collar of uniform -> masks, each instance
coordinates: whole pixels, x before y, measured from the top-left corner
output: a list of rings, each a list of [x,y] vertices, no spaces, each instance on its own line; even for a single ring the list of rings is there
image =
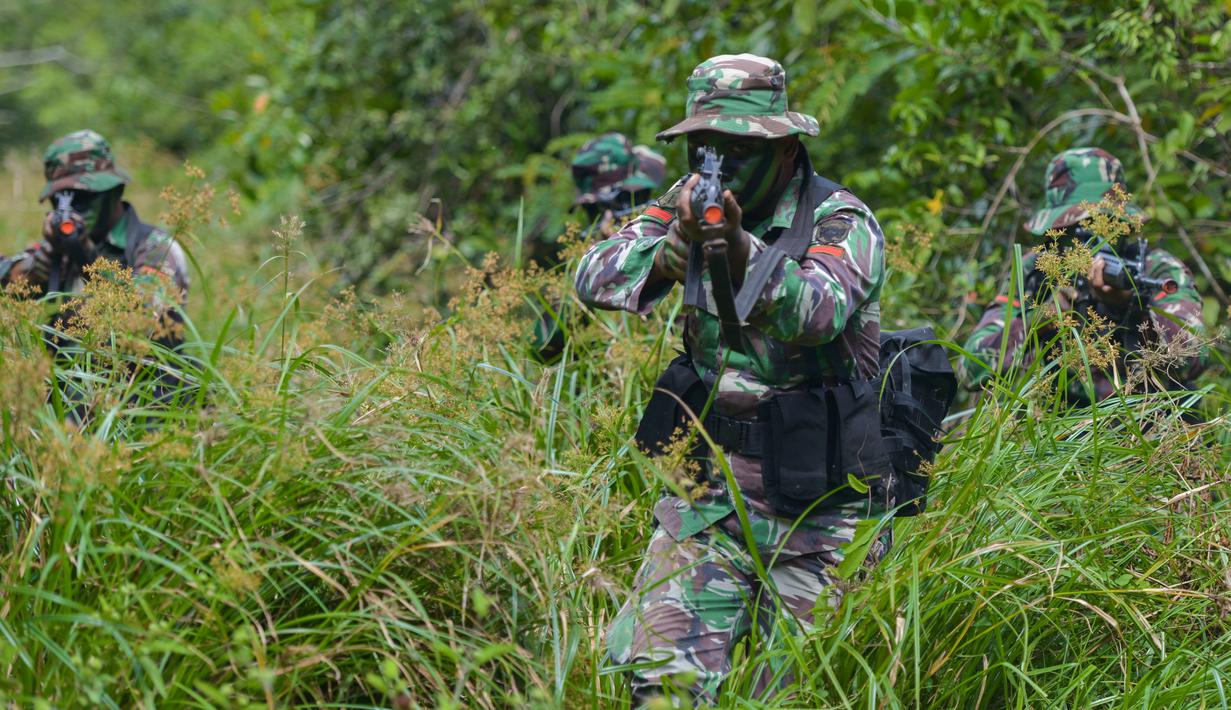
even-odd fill
[[[781,194],[771,217],[765,220],[749,231],[758,238],[762,237],[773,228],[789,228],[792,224],[799,201],[799,192],[803,177],[802,171],[797,171]]]
[[[122,202],[122,213],[120,218],[107,236],[107,242],[117,249],[122,250],[126,249],[128,237],[129,225],[135,222],[135,210],[128,202]]]

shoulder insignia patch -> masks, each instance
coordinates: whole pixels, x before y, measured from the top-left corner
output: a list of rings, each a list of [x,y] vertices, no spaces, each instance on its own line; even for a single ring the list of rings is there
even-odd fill
[[[831,245],[844,241],[849,233],[854,227],[854,222],[847,216],[830,216],[818,222],[814,230],[813,241],[823,245]]]
[[[810,247],[806,252],[811,255],[824,254],[841,258],[845,256],[845,250],[841,247],[828,244],[823,245],[818,245]]]

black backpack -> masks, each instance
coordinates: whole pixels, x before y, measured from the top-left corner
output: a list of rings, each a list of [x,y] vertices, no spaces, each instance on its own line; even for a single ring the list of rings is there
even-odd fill
[[[957,380],[944,347],[934,342],[936,336],[930,325],[901,331],[882,331],[880,339],[881,394],[880,401],[881,429],[884,446],[894,472],[893,493],[899,508],[897,515],[904,517],[918,515],[926,509],[926,493],[929,482],[927,475],[918,472],[922,462],[932,462],[942,446],[937,439],[942,430],[942,423],[951,406],[957,390]]]

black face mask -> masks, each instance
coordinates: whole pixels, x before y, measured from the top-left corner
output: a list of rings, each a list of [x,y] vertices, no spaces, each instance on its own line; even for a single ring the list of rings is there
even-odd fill
[[[71,190],[72,200],[72,209],[84,218],[91,215],[98,204],[100,198],[104,193],[82,190]]]
[[[737,156],[724,154],[721,145],[714,146],[723,157],[721,168],[721,175],[724,188],[730,189],[743,208],[745,212],[755,212],[771,198],[778,171],[778,152],[774,143],[764,140],[764,145],[759,151]],[[699,171],[701,164],[696,149],[699,145],[689,144],[689,161],[690,171],[695,173]]]
[[[88,233],[93,241],[99,243],[105,241],[115,216],[115,212],[120,203],[118,199],[117,188],[103,193],[93,193],[96,197],[93,206],[93,223],[83,212],[83,217],[86,221]],[[76,195],[73,202],[76,209]]]

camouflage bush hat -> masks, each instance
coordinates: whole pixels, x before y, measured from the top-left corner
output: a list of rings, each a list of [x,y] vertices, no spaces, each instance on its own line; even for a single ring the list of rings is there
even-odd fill
[[[1047,169],[1044,183],[1045,193],[1044,204],[1023,227],[1035,235],[1044,235],[1048,230],[1061,229],[1079,223],[1090,216],[1089,211],[1082,207],[1082,203],[1098,203],[1118,183],[1127,193],[1122,165],[1119,160],[1101,148],[1087,147],[1066,150],[1053,158]],[[1131,203],[1126,206],[1126,213],[1146,218],[1143,212]]]
[[[101,192],[130,182],[131,178],[122,170],[116,166],[110,145],[101,135],[91,130],[81,130],[62,137],[51,144],[44,155],[44,170],[47,184],[40,195],[40,202],[59,190],[74,189]]]
[[[819,127],[815,118],[805,114],[789,111],[786,88],[786,73],[779,63],[771,59],[750,54],[716,56],[700,64],[687,80],[688,94],[685,119],[674,126],[657,134],[658,140],[669,140],[677,136],[694,131],[711,130],[729,134],[768,138],[778,138],[796,134],[818,135]]]
[[[665,158],[644,145],[633,146],[627,137],[617,131],[596,137],[584,144],[573,160],[572,168],[577,194],[574,204],[590,204],[612,200],[620,192],[633,193],[650,190],[662,182],[665,175]]]

